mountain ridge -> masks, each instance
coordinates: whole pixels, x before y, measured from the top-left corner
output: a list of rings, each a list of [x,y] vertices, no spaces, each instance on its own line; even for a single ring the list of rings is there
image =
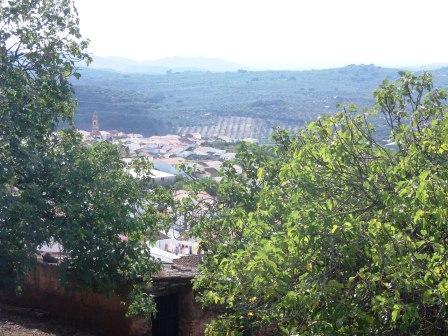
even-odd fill
[[[244,68],[242,65],[218,58],[196,57],[185,57],[179,56],[169,57],[153,60],[137,61],[122,57],[103,57],[95,56],[90,68],[112,70],[124,73],[162,74],[171,71],[175,72],[196,71],[206,71],[217,72],[236,71],[239,69]]]

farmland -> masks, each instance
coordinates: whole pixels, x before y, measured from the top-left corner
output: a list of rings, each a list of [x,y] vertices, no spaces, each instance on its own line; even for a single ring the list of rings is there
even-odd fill
[[[84,69],[80,81],[74,81],[74,87],[79,103],[75,121],[78,128],[89,129],[92,112],[98,112],[101,129],[114,129],[151,135],[199,130],[203,133],[210,134],[219,133],[225,135],[232,134],[240,138],[264,136],[275,125],[291,128],[299,128],[319,116],[334,113],[338,104],[354,103],[362,109],[373,102],[373,91],[382,80],[396,78],[399,70],[366,65],[353,65],[342,68],[325,70],[293,71],[243,71],[215,73],[211,72],[185,72],[161,74],[157,75],[129,73],[92,69]],[[443,68],[433,72],[437,84],[447,85],[448,68]]]

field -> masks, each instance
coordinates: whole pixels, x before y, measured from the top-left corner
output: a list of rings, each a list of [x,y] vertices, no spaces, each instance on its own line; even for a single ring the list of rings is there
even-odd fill
[[[268,120],[245,117],[219,117],[217,122],[215,124],[202,126],[186,126],[177,128],[177,134],[184,135],[191,133],[200,133],[205,138],[228,138],[233,140],[256,139],[266,139],[270,134],[276,125],[275,122],[269,122]],[[297,127],[291,127],[287,125],[283,125],[283,128],[291,130],[299,129]]]

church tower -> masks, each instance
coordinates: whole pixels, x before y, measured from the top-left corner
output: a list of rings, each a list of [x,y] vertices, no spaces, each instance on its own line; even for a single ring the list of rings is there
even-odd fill
[[[91,123],[91,136],[94,137],[100,136],[99,127],[99,123],[98,116],[96,112],[94,112],[92,116]]]

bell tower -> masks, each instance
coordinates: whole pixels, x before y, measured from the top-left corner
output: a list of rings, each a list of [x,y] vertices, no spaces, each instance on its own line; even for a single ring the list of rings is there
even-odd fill
[[[91,123],[91,136],[95,137],[96,136],[100,136],[99,127],[99,123],[98,116],[96,112],[94,112],[92,116]]]

